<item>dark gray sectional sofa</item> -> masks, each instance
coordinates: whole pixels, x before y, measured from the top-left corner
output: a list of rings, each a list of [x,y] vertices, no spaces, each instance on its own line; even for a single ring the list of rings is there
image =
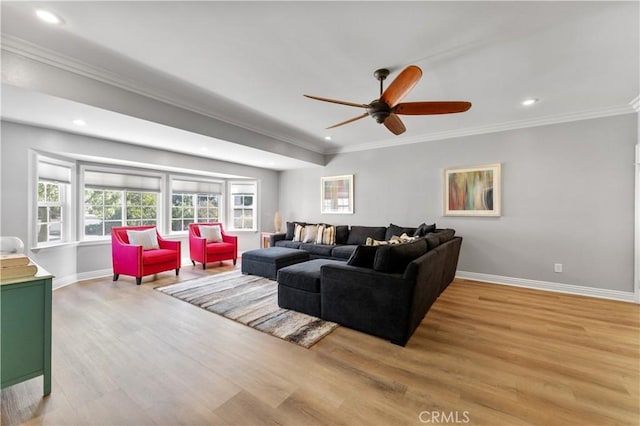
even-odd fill
[[[392,224],[388,226],[352,226],[342,225],[336,226],[336,232],[335,236],[336,244],[330,245],[325,244],[307,243],[293,241],[295,223],[296,224],[308,225],[304,222],[287,222],[287,233],[278,233],[270,236],[270,243],[271,247],[282,247],[300,249],[309,253],[311,259],[323,259],[348,260],[358,245],[365,245],[368,237],[381,241],[388,240],[394,235],[399,236],[405,233],[411,236],[421,227],[403,227]],[[425,233],[436,230],[435,225],[428,225],[423,224],[426,228]]]
[[[355,238],[343,237],[345,244],[337,244],[322,251],[308,250],[308,246],[303,243],[297,243],[277,235],[272,240],[272,245],[308,251],[311,259],[318,259],[280,269],[278,273],[278,302],[281,307],[299,311],[389,340],[393,343],[404,346],[437,298],[454,279],[462,240],[452,229],[441,229],[430,232],[414,241],[395,245],[366,246],[362,245],[367,236],[381,241],[391,234],[386,231],[399,232],[392,227],[351,227],[349,233],[355,228]]]

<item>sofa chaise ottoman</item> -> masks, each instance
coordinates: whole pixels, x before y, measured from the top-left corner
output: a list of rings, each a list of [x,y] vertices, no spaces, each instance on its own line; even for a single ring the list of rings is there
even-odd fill
[[[304,251],[295,249],[280,247],[271,247],[269,248],[259,249],[248,251],[242,254],[241,263],[241,273],[262,276],[276,281],[278,270],[284,267],[309,260],[309,254]]]
[[[278,304],[281,308],[290,309],[320,318],[321,312],[320,282],[321,280],[321,266],[329,264],[344,264],[344,262],[335,260],[323,259],[315,259],[285,267],[279,270],[277,275],[278,287]]]

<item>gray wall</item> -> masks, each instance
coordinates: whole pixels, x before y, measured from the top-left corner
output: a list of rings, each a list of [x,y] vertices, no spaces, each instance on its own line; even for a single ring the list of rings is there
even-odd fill
[[[416,226],[423,221],[455,229],[464,239],[458,269],[461,271],[622,291],[633,292],[634,167],[633,158],[637,135],[637,113],[618,116],[459,138],[359,152],[338,154],[324,168],[286,171],[280,175],[280,209],[284,221],[296,220],[339,224]],[[498,218],[446,217],[442,215],[442,176],[443,168],[502,162],[502,216]],[[320,176],[354,174],[355,215],[320,215]],[[563,263],[564,273],[553,272],[553,263]]]
[[[1,125],[0,162],[1,160],[0,235],[20,237],[28,246],[29,215],[28,161],[30,150],[61,155],[69,154],[100,157],[109,161],[120,162],[144,159],[145,163],[157,171],[179,169],[184,173],[213,172],[254,178],[259,181],[260,224],[267,229],[273,229],[273,215],[277,209],[279,172],[137,146],[37,127],[2,121]],[[110,240],[99,243],[93,242],[35,250],[27,253],[34,260],[58,278],[72,277],[78,274],[111,269]],[[244,251],[260,247],[259,232],[236,232],[239,238],[239,250]],[[183,258],[188,259],[188,242],[185,236],[180,238],[183,242]]]

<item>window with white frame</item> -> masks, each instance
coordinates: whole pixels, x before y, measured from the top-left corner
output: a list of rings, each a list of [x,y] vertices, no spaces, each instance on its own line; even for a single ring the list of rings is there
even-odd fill
[[[232,216],[232,228],[238,230],[257,230],[257,184],[254,180],[250,182],[230,182],[230,208]]]
[[[37,246],[68,242],[72,237],[72,231],[70,221],[70,205],[69,207],[71,185],[72,165],[39,156],[37,164],[37,209],[35,229],[35,242]]]
[[[84,237],[89,239],[109,236],[112,228],[118,226],[158,225],[159,221],[161,180],[159,176],[86,169],[83,174],[84,182],[83,224],[84,228]]]
[[[222,221],[221,212],[222,191],[223,185],[221,182],[180,179],[173,179],[171,183],[172,192],[171,199],[171,231],[176,232],[187,231],[189,223],[218,222]]]

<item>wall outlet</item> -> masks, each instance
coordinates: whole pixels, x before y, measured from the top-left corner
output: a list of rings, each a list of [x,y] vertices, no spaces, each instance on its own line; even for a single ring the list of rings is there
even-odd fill
[[[554,264],[554,272],[557,273],[562,273],[563,269],[563,265],[559,263],[555,263],[557,264]]]

